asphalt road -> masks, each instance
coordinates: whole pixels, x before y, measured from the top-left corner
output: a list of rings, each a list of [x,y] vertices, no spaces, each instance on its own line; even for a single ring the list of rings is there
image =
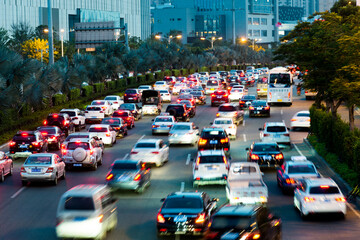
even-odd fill
[[[105,183],[105,177],[111,164],[115,159],[125,157],[139,138],[163,138],[167,143],[167,136],[151,136],[151,117],[147,116],[136,123],[136,127],[130,131],[128,136],[120,140],[111,148],[105,150],[103,165],[96,171],[86,170],[68,171],[66,180],[61,180],[57,186],[53,186],[41,184],[32,184],[22,188],[19,174],[22,161],[15,161],[15,172],[13,176],[5,178],[5,182],[0,184],[0,239],[32,240],[37,239],[56,239],[55,230],[55,218],[57,205],[60,197],[63,193],[75,185],[87,183]],[[108,239],[150,239],[156,239],[156,214],[161,205],[160,199],[172,192],[178,191],[182,188],[186,191],[192,191],[192,163],[187,161],[188,155],[195,158],[196,152],[196,147],[186,146],[171,146],[169,162],[160,168],[152,168],[151,185],[142,195],[130,192],[122,192],[117,194],[118,200],[118,225],[115,231],[108,234]],[[283,223],[283,239],[289,240],[328,239],[359,239],[360,233],[360,217],[359,213],[348,208],[348,213],[345,220],[341,220],[334,218],[318,218],[305,222],[300,218],[299,213],[294,210],[292,197],[283,195],[276,185],[276,170],[265,170],[264,178],[269,190],[269,206],[275,214],[281,216]],[[238,127],[237,139],[231,142],[231,151],[232,161],[246,161],[246,148],[254,141],[259,139],[259,128],[267,121],[284,121],[289,127],[291,117],[298,111],[308,109],[313,101],[305,101],[304,96],[295,96],[292,107],[283,106],[275,106],[271,108],[271,118],[249,118],[247,112],[245,116],[245,123]],[[291,131],[291,139],[294,144],[292,148],[284,150],[285,159],[295,155],[303,154],[311,160],[315,159],[312,152],[302,141],[307,136],[307,132]],[[204,106],[198,106],[196,115],[191,121],[201,128],[207,126],[214,119],[217,108],[211,108],[208,104]],[[203,186],[196,190],[208,192],[211,197],[216,197],[220,199],[218,205],[224,204],[226,199],[224,186]],[[251,87],[249,94],[254,93],[255,89]]]

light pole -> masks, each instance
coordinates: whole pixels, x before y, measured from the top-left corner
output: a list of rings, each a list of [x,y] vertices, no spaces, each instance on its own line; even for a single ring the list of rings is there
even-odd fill
[[[64,35],[63,37],[64,33],[64,29],[60,29],[61,43],[61,53],[63,58],[64,56],[64,49],[63,42],[64,38],[63,40]]]
[[[175,36],[171,35],[167,38],[168,37],[163,37],[160,35],[155,35],[155,39],[158,39],[159,40],[163,38],[164,39],[168,41],[168,44],[170,44],[172,40],[176,38],[177,39],[182,39],[182,35],[177,35]]]
[[[48,34],[49,52],[49,64],[54,64],[54,54],[53,37],[53,32],[52,15],[52,4],[51,6],[52,0],[48,0],[48,30],[49,30]]]
[[[211,49],[213,49],[213,45],[216,40],[221,40],[224,38],[220,37],[217,38],[213,36],[211,37],[201,37],[200,39],[204,41],[204,40],[208,40],[211,44]]]

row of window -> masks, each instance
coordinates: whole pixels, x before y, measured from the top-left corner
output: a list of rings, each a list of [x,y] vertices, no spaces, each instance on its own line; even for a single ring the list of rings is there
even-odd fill
[[[175,18],[170,18],[170,21],[175,21]],[[177,18],[177,21],[181,21],[182,19],[181,18]]]
[[[258,18],[254,17],[254,18],[249,17],[248,20],[248,25],[268,25],[267,18]],[[275,21],[276,20],[272,19],[272,25],[275,25]]]
[[[268,37],[268,31],[266,30],[248,30],[248,36],[251,37]],[[275,33],[273,29],[272,31],[272,35],[274,38]]]

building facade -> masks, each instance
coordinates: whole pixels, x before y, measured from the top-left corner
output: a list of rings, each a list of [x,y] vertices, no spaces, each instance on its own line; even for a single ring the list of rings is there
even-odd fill
[[[64,29],[64,39],[67,40],[72,34],[75,24],[79,22],[97,22],[114,21],[116,27],[123,27],[126,22],[128,25],[128,31],[132,36],[136,36],[145,39],[151,35],[150,16],[150,0],[52,0],[52,6],[53,26],[56,32],[60,32],[60,29]],[[10,30],[12,24],[24,22],[35,28],[40,25],[48,25],[47,0],[0,0],[0,27]]]

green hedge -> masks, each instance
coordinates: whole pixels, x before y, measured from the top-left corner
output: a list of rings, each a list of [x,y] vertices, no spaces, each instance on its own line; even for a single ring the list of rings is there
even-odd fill
[[[158,80],[163,80],[164,78],[164,72],[160,72],[162,71],[158,72],[155,72],[155,80],[160,81]]]
[[[92,86],[94,86],[95,92],[95,93],[100,94],[104,93],[105,89],[105,84],[103,83],[96,83]]]
[[[225,70],[224,66],[218,66],[217,69],[219,71],[225,71]]]
[[[131,87],[135,86],[136,84],[136,78],[134,77],[128,77],[127,80],[127,85]]]
[[[209,68],[207,67],[201,67],[200,70],[200,72],[209,72]]]
[[[109,90],[116,90],[117,88],[117,86],[116,81],[108,81],[110,82],[105,82],[106,85],[106,89]]]
[[[54,95],[53,96],[53,102],[54,106],[58,106],[66,102],[67,100],[67,96],[64,94],[56,94]]]
[[[73,88],[75,89],[71,89],[69,95],[69,99],[70,101],[75,100],[80,98],[81,94],[81,90],[77,88]]]
[[[172,76],[172,71],[167,69],[167,70],[164,71],[164,76]]]
[[[137,83],[145,83],[146,79],[146,76],[144,75],[140,75],[138,76],[137,77]]]
[[[231,68],[230,70],[238,70],[238,66],[236,65],[231,65],[230,69]]]
[[[180,77],[180,70],[174,69],[172,71],[172,76],[178,77],[179,75]]]
[[[91,98],[93,95],[94,91],[94,87],[89,85],[90,86],[83,86],[82,89],[82,96],[87,98]]]
[[[188,74],[188,69],[181,69],[180,72],[181,76],[187,76]]]
[[[146,76],[146,82],[150,82],[154,81],[154,75],[152,73],[148,73],[144,76]]]

